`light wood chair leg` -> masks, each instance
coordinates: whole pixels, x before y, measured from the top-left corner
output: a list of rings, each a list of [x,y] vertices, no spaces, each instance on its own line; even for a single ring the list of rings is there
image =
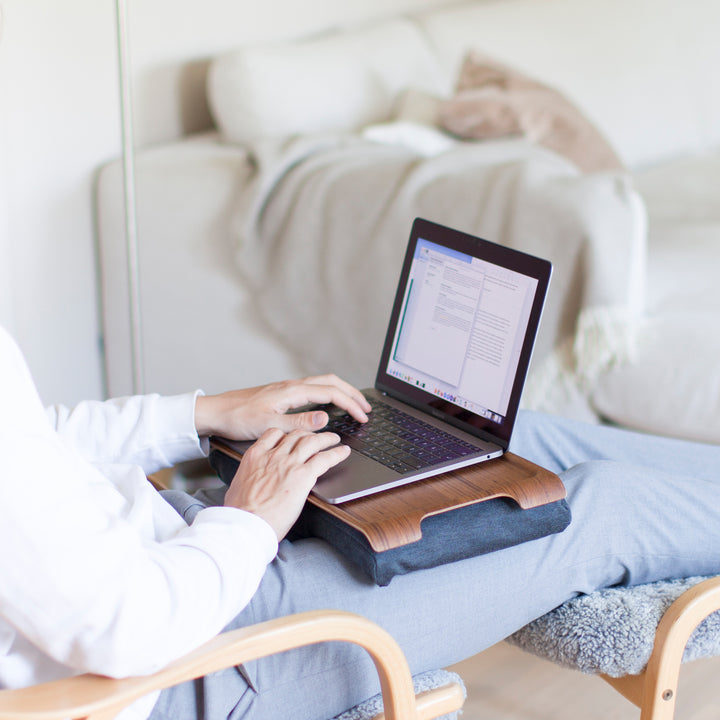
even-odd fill
[[[652,654],[643,674],[618,678],[600,676],[625,697],[641,709],[640,720],[670,720],[674,717],[680,669],[685,648],[690,637],[697,626],[710,614],[720,609],[720,577],[715,577],[697,584],[685,592],[667,609],[658,626]]]

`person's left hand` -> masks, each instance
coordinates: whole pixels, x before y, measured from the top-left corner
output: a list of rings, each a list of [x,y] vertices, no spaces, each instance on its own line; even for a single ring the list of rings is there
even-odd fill
[[[274,530],[279,541],[284,537],[297,519],[310,492],[318,477],[348,456],[350,449],[346,446],[337,444],[339,439],[336,434],[327,432],[315,433],[297,429],[286,434],[278,429],[273,428],[266,431],[244,454],[237,471],[225,495],[224,504],[251,512],[264,519]]]
[[[285,432],[297,429],[313,431],[321,429],[328,423],[328,414],[320,410],[289,414],[288,411],[310,404],[322,404],[331,403],[343,409],[360,422],[365,422],[371,407],[360,391],[334,375],[325,375],[274,383],[249,389],[232,391],[212,396],[199,396],[196,401],[195,422],[199,436],[216,435],[235,440],[256,440],[269,428],[277,428]]]

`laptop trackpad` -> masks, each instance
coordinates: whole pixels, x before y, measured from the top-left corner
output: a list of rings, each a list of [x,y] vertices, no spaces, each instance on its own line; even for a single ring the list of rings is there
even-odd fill
[[[386,483],[391,483],[401,477],[399,473],[378,463],[357,452],[353,451],[347,459],[332,468],[319,478],[311,493],[331,503],[337,503],[350,496],[364,495],[376,491]]]

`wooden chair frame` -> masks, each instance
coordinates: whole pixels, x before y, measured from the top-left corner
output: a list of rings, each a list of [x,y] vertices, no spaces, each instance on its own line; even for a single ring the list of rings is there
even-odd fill
[[[385,710],[374,720],[429,720],[461,708],[464,702],[464,692],[458,684],[454,683],[415,695],[408,665],[402,651],[392,637],[376,624],[360,616],[343,611],[317,610],[285,617],[224,633],[155,674],[118,680],[96,675],[82,675],[21,689],[0,691],[0,720],[110,720],[129,704],[146,694],[235,665],[297,647],[327,641],[347,641],[364,648],[372,657],[379,676]]]
[[[686,591],[670,606],[663,616],[657,628],[652,654],[645,670],[641,674],[614,678],[603,675],[600,676],[641,710],[641,720],[671,720],[674,716],[680,669],[685,648],[694,630],[707,616],[720,609],[720,577],[714,577],[699,583]]]

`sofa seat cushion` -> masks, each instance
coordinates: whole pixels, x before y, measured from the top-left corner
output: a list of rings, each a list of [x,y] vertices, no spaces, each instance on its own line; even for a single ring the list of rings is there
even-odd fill
[[[602,416],[614,422],[642,430],[720,444],[720,283],[717,278],[720,265],[720,204],[716,201],[720,182],[720,150],[707,155],[690,157],[656,166],[636,175],[636,185],[647,206],[649,225],[649,240],[646,317],[639,327],[629,362],[618,365],[599,378],[592,392],[592,404]]]

